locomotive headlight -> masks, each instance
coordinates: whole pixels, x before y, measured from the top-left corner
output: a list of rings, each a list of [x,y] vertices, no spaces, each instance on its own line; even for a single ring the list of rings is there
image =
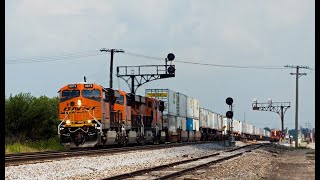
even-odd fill
[[[86,122],[90,123],[93,121],[89,120]]]
[[[78,99],[77,103],[78,107],[80,107],[82,103],[80,99]]]
[[[66,124],[68,125],[72,122],[70,120],[66,120]]]

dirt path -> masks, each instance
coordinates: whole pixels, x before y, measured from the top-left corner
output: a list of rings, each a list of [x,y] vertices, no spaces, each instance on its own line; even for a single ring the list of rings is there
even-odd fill
[[[315,165],[314,154],[305,154],[308,152],[312,152],[312,150],[300,149],[299,150],[289,151],[285,153],[281,154],[279,154],[278,158],[272,161],[271,165],[275,169],[269,173],[267,179],[270,180],[276,179],[291,180],[298,179],[309,180],[314,180],[315,178]]]

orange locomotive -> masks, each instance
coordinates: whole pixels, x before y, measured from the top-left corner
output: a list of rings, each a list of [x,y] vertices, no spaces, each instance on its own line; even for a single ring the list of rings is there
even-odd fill
[[[162,133],[163,129],[161,125],[162,123],[162,112],[164,108],[163,102],[155,99],[136,95],[119,90],[114,90],[109,88],[105,88],[99,85],[84,82],[82,83],[66,85],[60,89],[59,94],[60,99],[59,106],[59,118],[61,122],[58,126],[58,133],[62,144],[72,147],[91,147],[99,145],[118,144],[138,143],[143,144],[149,142],[155,142],[164,141],[166,133]]]
[[[279,142],[279,141],[281,137],[281,131],[279,130],[271,130],[270,135],[270,141],[273,142]]]

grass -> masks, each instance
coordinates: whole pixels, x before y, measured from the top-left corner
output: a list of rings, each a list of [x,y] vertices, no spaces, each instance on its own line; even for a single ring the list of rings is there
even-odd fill
[[[23,142],[25,143],[19,142],[15,142],[11,144],[6,144],[5,147],[5,154],[19,153],[28,152],[39,152],[43,151],[60,150],[65,150],[66,148],[61,145],[59,141],[59,138],[51,138],[47,140],[36,141],[32,142]]]

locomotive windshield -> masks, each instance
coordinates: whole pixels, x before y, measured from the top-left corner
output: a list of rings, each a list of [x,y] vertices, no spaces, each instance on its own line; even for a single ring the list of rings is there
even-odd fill
[[[78,90],[66,90],[62,91],[62,95],[61,93],[62,98],[68,98],[79,97],[80,93],[80,91]]]
[[[116,98],[116,102],[114,103],[122,105],[124,104],[124,97],[122,94],[120,97]]]
[[[95,98],[99,98],[100,96],[100,91],[98,90],[82,90],[82,96],[84,97]]]

